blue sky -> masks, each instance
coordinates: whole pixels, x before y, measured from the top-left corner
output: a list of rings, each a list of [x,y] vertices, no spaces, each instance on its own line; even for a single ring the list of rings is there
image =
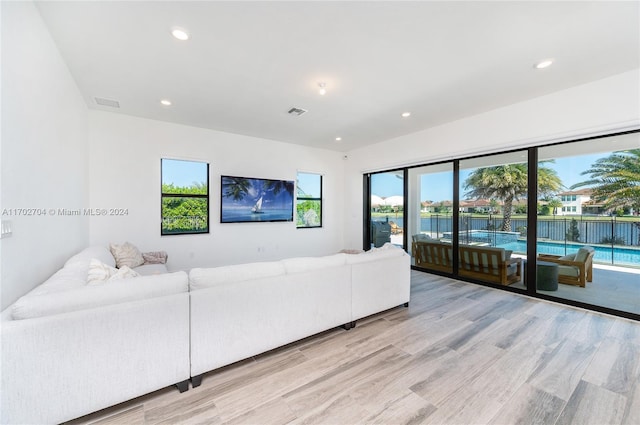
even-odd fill
[[[304,173],[300,172],[298,176],[297,184],[301,190],[303,190],[305,194],[311,197],[320,197],[320,175],[316,174]]]
[[[206,163],[202,162],[163,159],[163,183],[173,183],[177,186],[190,186],[194,182],[204,182],[206,178]],[[586,155],[556,159],[554,163],[548,163],[547,166],[555,169],[566,188],[585,179],[580,173],[590,168],[590,165],[598,159],[609,155],[605,154]],[[423,181],[420,201],[428,200],[437,201],[452,199],[452,177],[450,173],[436,173],[423,176]],[[402,180],[396,177],[394,172],[372,175],[372,193],[384,198],[396,195],[403,195],[403,185]],[[318,174],[301,174],[299,180],[300,187],[309,195],[318,196],[320,191]],[[471,171],[462,169],[460,178],[463,183]]]
[[[563,184],[567,189],[574,184],[586,180],[588,176],[583,176],[579,174],[588,169],[597,159],[608,156],[609,153],[601,154],[586,155],[557,159],[552,163],[547,163],[546,166],[550,168],[555,169]],[[452,173],[435,173],[423,176],[423,180],[420,201],[428,200],[436,201],[447,200],[452,200]],[[372,174],[372,193],[383,198],[396,195],[402,195],[403,191],[402,180],[396,177],[394,173]],[[461,184],[466,179],[472,170],[461,170],[460,177]]]
[[[189,187],[195,182],[202,183],[206,183],[207,177],[207,163],[181,160],[166,159],[162,159],[162,184],[168,184],[172,183],[178,187]]]

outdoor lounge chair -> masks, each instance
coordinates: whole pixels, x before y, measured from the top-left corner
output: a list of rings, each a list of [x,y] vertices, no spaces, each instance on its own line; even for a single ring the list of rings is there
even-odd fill
[[[402,227],[399,227],[395,222],[391,221],[389,223],[391,230],[391,234],[401,234],[403,231]]]
[[[559,264],[558,277],[558,282],[560,283],[585,287],[587,281],[592,283],[592,274],[593,258],[595,254],[594,248],[589,246],[584,246],[579,249],[577,253],[562,256],[558,256],[545,254],[539,254],[537,259]]]
[[[496,283],[502,285],[509,285],[515,283],[520,282],[522,275],[522,263],[520,258],[511,258],[511,251],[499,247],[479,246],[475,246],[459,244],[459,275],[477,279],[482,281]]]

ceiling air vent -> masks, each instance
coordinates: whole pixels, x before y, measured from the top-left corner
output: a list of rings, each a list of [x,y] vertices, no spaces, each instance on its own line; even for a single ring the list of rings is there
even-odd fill
[[[303,115],[304,113],[308,112],[307,110],[300,108],[292,107],[288,112],[290,115],[299,116]]]
[[[98,105],[106,106],[115,108],[119,108],[120,106],[118,101],[103,98],[95,97],[95,100]]]

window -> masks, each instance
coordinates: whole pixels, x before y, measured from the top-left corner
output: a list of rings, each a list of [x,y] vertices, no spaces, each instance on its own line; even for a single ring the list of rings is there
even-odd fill
[[[296,215],[296,224],[297,228],[307,228],[322,227],[322,175],[310,173],[299,172],[297,175],[297,192]]]
[[[209,164],[204,162],[168,159],[161,159],[161,206],[162,216],[161,235],[209,233]]]

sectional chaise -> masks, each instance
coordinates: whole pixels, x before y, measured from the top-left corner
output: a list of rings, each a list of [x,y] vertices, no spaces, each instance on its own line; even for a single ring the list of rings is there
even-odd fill
[[[351,328],[358,319],[401,305],[408,305],[410,294],[410,260],[405,251],[390,245],[358,255],[340,253],[324,257],[296,258],[274,261],[168,273],[164,264],[154,264],[132,269],[143,276],[125,278],[96,285],[87,285],[88,264],[96,260],[113,267],[116,262],[107,247],[90,247],[68,260],[60,271],[1,313],[1,382],[0,423],[56,423],[67,421],[174,384],[183,392],[191,379],[194,387],[199,385],[204,373],[335,327]]]

